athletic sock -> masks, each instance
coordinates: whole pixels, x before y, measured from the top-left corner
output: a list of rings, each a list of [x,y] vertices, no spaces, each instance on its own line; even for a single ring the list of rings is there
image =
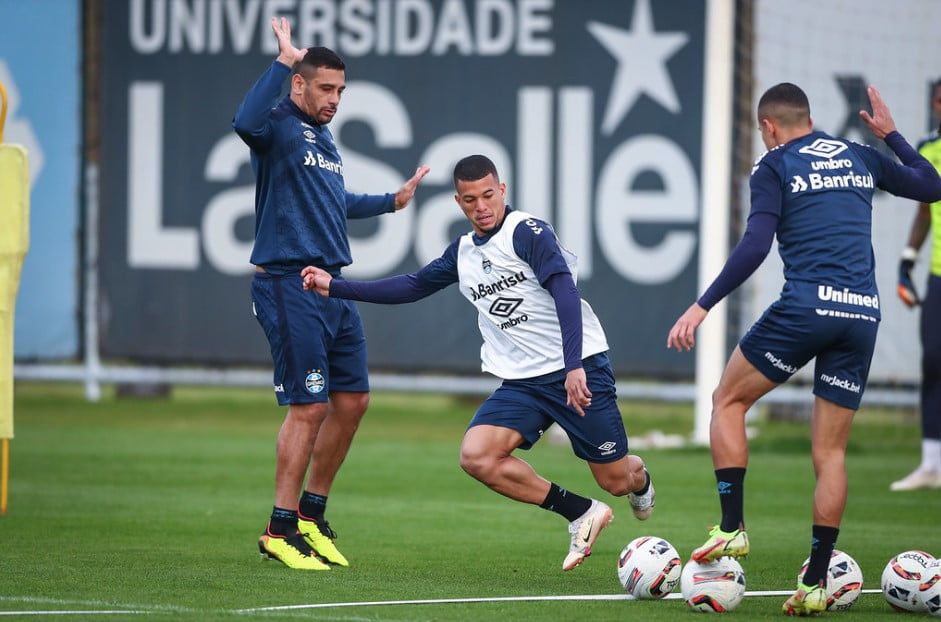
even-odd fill
[[[272,535],[285,536],[290,535],[297,531],[297,511],[280,508],[274,505],[267,530]]]
[[[327,501],[327,496],[319,495],[304,491],[300,499],[299,506],[299,513],[306,519],[321,519],[324,517]]]
[[[572,522],[584,514],[591,507],[592,500],[568,491],[554,483],[550,483],[550,489],[545,499],[540,505],[541,508],[558,513],[564,517],[570,522]]]
[[[644,469],[645,483],[641,489],[633,492],[633,494],[640,496],[646,494],[648,491],[650,486],[651,480],[649,473],[646,469]]]
[[[935,439],[923,438],[922,443],[922,456],[921,469],[936,472],[941,472],[941,440]]]
[[[811,550],[810,559],[803,581],[803,585],[816,586],[823,580],[825,586],[826,577],[832,553],[835,547],[839,529],[834,527],[823,526],[814,524],[812,528]]]
[[[745,468],[726,468],[715,470],[716,480],[722,514],[722,520],[720,526],[721,530],[728,533],[743,527],[743,507]]]

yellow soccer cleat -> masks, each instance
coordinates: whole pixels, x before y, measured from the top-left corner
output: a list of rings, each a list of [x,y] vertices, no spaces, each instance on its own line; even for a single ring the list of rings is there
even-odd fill
[[[279,536],[271,534],[267,531],[259,538],[258,545],[261,556],[265,559],[280,561],[288,567],[293,569],[312,570],[329,570],[329,566],[318,559],[303,537],[298,533],[288,536]]]
[[[717,524],[709,531],[709,539],[701,546],[692,552],[691,559],[699,563],[713,561],[722,557],[744,558],[748,555],[750,547],[747,535],[744,529],[740,529],[730,532],[723,532]]]
[[[784,613],[790,616],[801,616],[816,615],[825,611],[827,607],[827,597],[826,590],[823,585],[809,586],[799,582],[797,591],[783,604],[782,609]]]
[[[316,554],[331,564],[348,567],[349,563],[343,554],[339,552],[334,543],[337,535],[329,526],[328,520],[313,518],[309,520],[299,514],[298,519],[298,529],[306,541]]]

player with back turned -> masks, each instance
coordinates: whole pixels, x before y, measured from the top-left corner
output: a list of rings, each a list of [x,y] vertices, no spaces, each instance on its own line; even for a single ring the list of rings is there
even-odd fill
[[[751,176],[751,208],[745,233],[712,285],[677,321],[668,335],[667,346],[686,351],[693,347],[695,331],[712,307],[746,280],[764,260],[776,236],[784,266],[785,283],[780,296],[742,338],[732,354],[713,396],[710,443],[723,519],[702,546],[693,551],[692,560],[703,562],[725,556],[744,557],[750,547],[744,524],[744,481],[748,457],[744,420],[747,409],[815,357],[813,414],[811,423],[812,455],[816,476],[810,563],[796,591],[782,606],[788,615],[812,615],[826,609],[825,575],[837,538],[847,496],[845,452],[852,421],[865,389],[881,314],[871,240],[872,198],[876,188],[923,202],[941,200],[941,176],[896,130],[890,112],[873,86],[868,89],[873,112],[859,112],[871,130],[895,152],[901,164],[866,146],[835,138],[813,129],[807,97],[799,87],[784,82],[765,91],[758,104],[757,118],[767,153],[756,163]]]
[[[250,262],[257,267],[252,286],[252,310],[267,336],[274,363],[274,390],[278,403],[289,407],[278,436],[274,509],[258,544],[261,554],[297,569],[328,570],[328,564],[349,565],[334,543],[336,536],[325,517],[327,495],[369,402],[364,328],[355,305],[346,301],[321,299],[303,292],[300,270],[306,265],[316,265],[335,275],[352,262],[346,226],[347,218],[363,218],[400,210],[408,204],[428,167],[423,167],[396,193],[376,196],[352,194],[345,189],[342,160],[327,124],[333,119],[345,88],[345,64],[334,52],[322,46],[304,50],[293,47],[288,20],[273,18],[271,24],[279,44],[279,56],[246,94],[233,120],[234,129],[251,150],[251,164],[256,177],[255,241]],[[290,94],[278,101],[283,81],[290,76]],[[299,500],[302,483],[309,464],[310,474]]]

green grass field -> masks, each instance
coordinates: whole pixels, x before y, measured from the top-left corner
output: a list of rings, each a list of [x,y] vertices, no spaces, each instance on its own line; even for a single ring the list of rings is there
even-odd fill
[[[330,497],[328,516],[340,536],[338,543],[353,567],[309,574],[259,560],[255,542],[271,508],[275,437],[283,414],[266,390],[178,389],[171,400],[107,400],[89,405],[76,387],[19,384],[16,397],[16,437],[12,443],[10,511],[0,518],[0,614],[17,611],[138,610],[152,614],[68,615],[65,619],[205,619],[308,618],[330,620],[660,620],[692,615],[682,602],[568,601],[366,606],[244,614],[236,609],[301,604],[447,598],[617,594],[616,559],[623,545],[640,534],[669,539],[685,558],[719,515],[709,454],[704,449],[643,451],[658,488],[656,513],[646,524],[634,521],[625,500],[614,500],[597,488],[584,464],[565,446],[540,445],[523,455],[545,476],[585,495],[599,496],[613,506],[617,517],[583,565],[568,574],[560,571],[568,541],[565,522],[556,515],[500,497],[462,473],[457,460],[460,438],[478,400],[377,393]],[[839,544],[861,564],[868,588],[875,588],[888,557],[914,547],[941,555],[941,491],[889,494],[888,484],[915,465],[920,434],[913,413],[863,411],[858,415],[849,452],[850,496]],[[762,423],[753,442],[745,507],[753,553],[744,563],[749,590],[789,590],[808,549],[812,482],[807,425]],[[657,429],[688,433],[692,426],[690,407],[682,405],[623,404],[630,435]],[[862,596],[848,613],[828,613],[829,618],[898,619],[879,594]],[[731,615],[743,619],[780,618],[781,597],[747,598]]]

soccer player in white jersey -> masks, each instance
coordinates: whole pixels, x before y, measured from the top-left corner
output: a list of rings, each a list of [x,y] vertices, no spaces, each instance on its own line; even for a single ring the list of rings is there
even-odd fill
[[[615,384],[605,334],[590,305],[579,297],[575,256],[561,246],[550,224],[504,205],[506,185],[500,181],[495,165],[483,155],[471,155],[458,162],[454,170],[455,199],[472,226],[472,231],[456,239],[441,256],[416,272],[374,281],[353,281],[332,277],[328,272],[312,266],[303,269],[304,287],[326,296],[393,305],[416,301],[457,282],[463,295],[478,310],[478,324],[483,340],[481,351],[482,369],[503,379],[502,385],[482,404],[469,425],[462,442],[460,463],[468,474],[504,496],[555,512],[569,521],[570,547],[562,565],[565,572],[576,567],[590,554],[594,542],[613,517],[613,510],[604,502],[573,493],[539,476],[528,463],[513,454],[516,449],[529,449],[554,422],[567,432],[575,454],[586,461],[599,487],[615,496],[626,496],[636,518],[647,520],[654,506],[654,488],[641,458],[628,454],[628,441],[616,398]]]

